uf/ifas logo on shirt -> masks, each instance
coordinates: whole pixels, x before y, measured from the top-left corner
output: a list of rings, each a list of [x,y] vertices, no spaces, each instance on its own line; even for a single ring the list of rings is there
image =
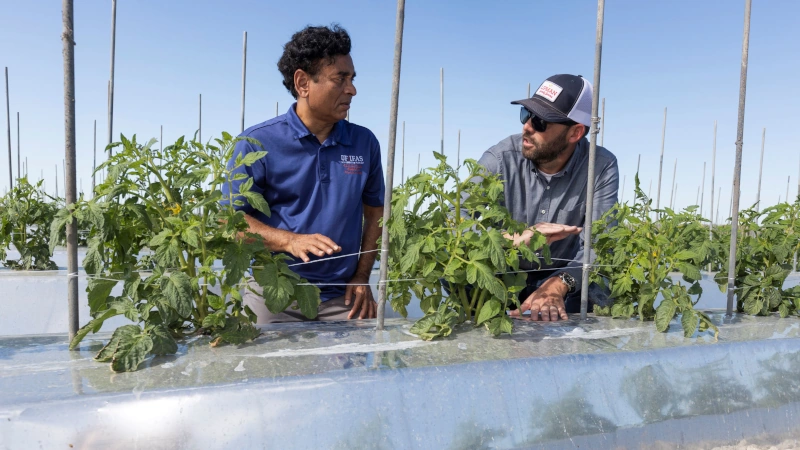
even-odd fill
[[[345,174],[354,175],[360,175],[363,173],[364,157],[359,155],[341,155],[341,159],[340,164],[343,166]]]

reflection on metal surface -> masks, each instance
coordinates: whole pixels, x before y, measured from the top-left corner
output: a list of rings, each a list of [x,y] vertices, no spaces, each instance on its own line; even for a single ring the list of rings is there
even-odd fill
[[[392,449],[435,448],[675,448],[709,448],[740,443],[743,439],[769,446],[800,437],[800,330],[795,319],[736,317],[723,326],[720,342],[704,334],[687,340],[677,322],[668,333],[657,333],[649,323],[598,318],[586,322],[536,323],[517,320],[514,335],[491,339],[483,328],[461,325],[451,338],[427,344],[408,334],[409,322],[393,318],[382,333],[374,332],[374,321],[268,325],[255,343],[210,348],[207,337],[182,343],[176,356],[149,358],[138,372],[117,374],[91,359],[108,334],[90,335],[77,352],[69,352],[65,335],[0,338],[0,449],[43,448],[185,448],[369,448]],[[721,314],[711,315],[720,324]]]

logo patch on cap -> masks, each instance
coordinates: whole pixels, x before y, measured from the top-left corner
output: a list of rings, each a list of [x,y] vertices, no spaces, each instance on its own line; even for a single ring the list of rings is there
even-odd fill
[[[550,81],[545,81],[538,89],[535,94],[545,98],[551,102],[555,102],[558,97],[564,88]]]

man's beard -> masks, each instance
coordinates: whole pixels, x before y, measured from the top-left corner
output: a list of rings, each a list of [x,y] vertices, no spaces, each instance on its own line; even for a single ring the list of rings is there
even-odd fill
[[[553,161],[568,148],[568,143],[566,138],[569,127],[561,134],[557,136],[550,142],[542,144],[540,143],[535,143],[532,136],[523,135],[533,146],[532,150],[522,147],[523,156],[537,165],[547,164]]]

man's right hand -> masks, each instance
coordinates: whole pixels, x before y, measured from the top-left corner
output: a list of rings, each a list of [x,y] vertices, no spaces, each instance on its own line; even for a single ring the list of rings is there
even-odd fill
[[[571,235],[577,235],[582,231],[582,227],[551,223],[539,223],[533,226],[537,231],[547,237],[547,244],[561,240]]]
[[[540,233],[546,236],[548,245],[572,235],[578,234],[582,231],[582,227],[549,223],[537,223],[533,228]],[[528,245],[534,233],[531,229],[526,229],[521,235],[516,233],[512,236],[508,234],[504,234],[506,238],[514,241],[514,246],[517,247],[522,244]]]
[[[341,251],[341,247],[329,238],[320,234],[291,234],[285,250],[295,257],[300,259],[305,262],[309,262],[308,254],[320,257],[337,253]]]

